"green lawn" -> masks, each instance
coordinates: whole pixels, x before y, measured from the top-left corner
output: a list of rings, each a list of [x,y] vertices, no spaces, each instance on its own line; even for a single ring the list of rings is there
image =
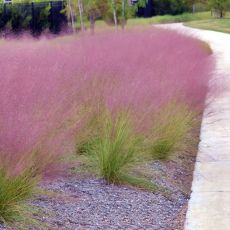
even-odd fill
[[[209,12],[199,12],[201,13],[196,13],[194,14],[190,13],[186,13],[179,15],[172,16],[174,15],[155,16],[150,18],[137,18],[129,19],[127,23],[128,26],[143,26],[152,24],[163,23],[181,22],[185,22],[197,20],[204,20],[211,19],[211,13]]]
[[[174,15],[155,16],[150,18],[132,18],[127,21],[127,28],[131,28],[136,26],[143,27],[148,26],[154,24],[165,23],[184,22],[185,25],[191,27],[217,31],[221,32],[230,33],[230,12],[226,13],[226,17],[223,19],[218,19],[211,16],[211,11],[206,11],[208,12],[201,12],[193,14],[191,13],[186,13],[179,15],[172,16]],[[114,27],[112,26],[108,26],[105,22],[101,20],[97,20],[95,26],[95,31],[102,30],[114,29]],[[85,19],[85,27],[89,29],[89,21]],[[76,26],[79,30],[80,28],[80,22],[78,21],[76,22]]]
[[[203,20],[193,21],[185,23],[186,26],[190,26],[190,27],[203,29],[217,31],[219,32],[230,33],[230,18],[226,18],[224,19],[213,19]]]
[[[127,23],[128,28],[129,27],[136,26],[145,26],[153,24],[162,23],[184,22],[184,24],[191,27],[209,30],[212,30],[226,33],[230,33],[230,12],[226,13],[225,18],[223,19],[218,19],[211,16],[211,12],[210,11],[208,12],[204,12],[192,14],[193,13],[186,13],[179,15],[173,16],[171,15],[157,16],[150,18],[139,18],[129,19]]]

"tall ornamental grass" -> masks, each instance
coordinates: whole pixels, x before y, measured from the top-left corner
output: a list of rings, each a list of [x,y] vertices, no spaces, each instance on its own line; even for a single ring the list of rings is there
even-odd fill
[[[123,113],[119,113],[113,120],[111,112],[105,111],[101,116],[99,122],[100,126],[95,140],[91,147],[91,156],[95,157],[98,166],[101,174],[108,182],[113,183],[120,183],[120,174],[122,173],[122,169],[132,163],[135,159],[135,155],[137,154],[138,150],[139,139],[137,135],[133,132],[128,115]]]
[[[194,112],[200,113],[204,106],[204,101],[208,86],[212,62],[210,54],[201,42],[176,33],[152,28],[147,30],[128,30],[123,33],[104,32],[91,36],[66,36],[54,39],[48,39],[44,37],[39,40],[34,40],[26,37],[19,41],[15,40],[4,41],[0,46],[1,53],[0,60],[0,87],[0,168],[5,170],[7,181],[22,177],[24,171],[31,172],[30,179],[41,178],[45,175],[55,174],[64,168],[60,161],[76,149],[81,152],[88,152],[97,160],[100,173],[107,181],[113,183],[121,181],[123,173],[128,178],[127,170],[139,150],[140,140],[142,149],[146,149],[154,155],[159,154],[166,157],[172,150],[177,148],[178,144],[190,130],[191,118]],[[175,100],[183,107],[177,106],[171,108],[162,109],[166,105]],[[20,191],[13,186],[12,198],[20,196]],[[94,114],[102,104],[106,112]],[[1,219],[8,219],[3,215],[0,209]],[[132,178],[133,183],[139,181]],[[20,186],[24,186],[23,179]],[[89,121],[93,123],[89,127]]]
[[[130,175],[129,170],[133,168],[138,161],[142,157],[143,149],[143,141],[144,139],[143,134],[135,131],[132,122],[132,115],[124,109],[118,111],[114,114],[104,108],[100,108],[96,114],[94,110],[93,121],[91,118],[84,128],[89,135],[85,135],[85,132],[78,134],[76,141],[76,149],[78,154],[85,154],[97,169],[99,173],[108,183],[117,184],[129,184],[143,189],[147,189],[153,191],[157,191],[159,188],[153,183],[143,178],[135,177],[134,175]]]

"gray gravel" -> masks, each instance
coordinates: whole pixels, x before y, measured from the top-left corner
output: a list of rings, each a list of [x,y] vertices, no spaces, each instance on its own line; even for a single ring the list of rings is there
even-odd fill
[[[175,226],[182,220],[177,220],[177,216],[186,204],[188,200],[180,194],[177,200],[173,199],[172,201],[159,194],[155,194],[134,189],[123,186],[106,185],[103,180],[91,178],[80,180],[73,177],[66,179],[61,179],[42,185],[49,190],[60,192],[64,194],[54,198],[43,196],[38,197],[33,203],[35,206],[40,207],[45,210],[47,214],[37,218],[48,224],[47,229],[80,229],[94,230],[98,229],[103,230],[128,229],[165,230],[175,230],[180,228]]]
[[[56,195],[43,195],[39,196],[33,201],[33,205],[41,209],[44,213],[34,217],[47,225],[44,229],[98,230],[110,230],[127,229],[134,230],[138,229],[153,230],[171,230],[182,229],[184,216],[178,219],[178,216],[187,203],[186,197],[179,193],[178,199],[168,199],[160,194],[156,194],[122,186],[106,185],[103,180],[90,178],[81,180],[74,178],[63,178],[50,182],[46,182],[42,187],[59,193]],[[29,229],[41,229],[38,227],[32,227]],[[1,230],[5,228],[0,228]]]

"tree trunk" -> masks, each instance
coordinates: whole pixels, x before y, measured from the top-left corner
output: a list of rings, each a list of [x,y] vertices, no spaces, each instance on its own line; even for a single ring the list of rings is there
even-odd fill
[[[192,8],[193,15],[195,13],[196,9],[196,5],[197,4],[193,3]]]
[[[95,21],[94,16],[92,15],[90,15],[90,30],[92,35],[94,35]]]
[[[126,23],[125,16],[125,1],[127,0],[122,0],[122,27],[123,31],[125,27],[125,21]]]
[[[74,17],[71,3],[71,0],[68,0],[68,4],[70,15],[71,24],[73,32],[74,33],[76,33],[74,21]]]
[[[115,0],[112,0],[113,13],[114,23],[117,30],[118,23],[117,20],[117,16],[116,9]]]
[[[223,10],[220,10],[220,18],[223,18],[224,14]]]
[[[78,6],[80,18],[81,30],[82,31],[84,31],[85,30],[83,18],[83,9],[82,0],[78,0]]]

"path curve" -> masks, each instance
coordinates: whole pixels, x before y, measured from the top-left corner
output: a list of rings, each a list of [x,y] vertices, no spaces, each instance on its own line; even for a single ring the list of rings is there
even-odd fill
[[[196,162],[192,187],[192,192],[186,217],[185,230],[230,230],[230,34],[223,33],[186,27],[180,22],[175,24],[171,24],[157,25],[158,27],[175,30],[198,38],[209,43],[216,58],[216,69],[210,82],[210,86],[218,87],[219,92],[213,96],[212,87],[210,87],[210,92],[206,99],[207,105],[204,112],[201,129],[199,148]]]

